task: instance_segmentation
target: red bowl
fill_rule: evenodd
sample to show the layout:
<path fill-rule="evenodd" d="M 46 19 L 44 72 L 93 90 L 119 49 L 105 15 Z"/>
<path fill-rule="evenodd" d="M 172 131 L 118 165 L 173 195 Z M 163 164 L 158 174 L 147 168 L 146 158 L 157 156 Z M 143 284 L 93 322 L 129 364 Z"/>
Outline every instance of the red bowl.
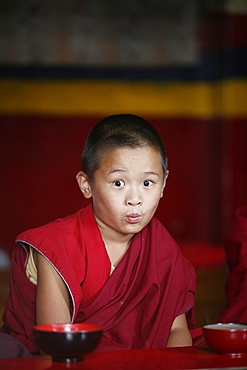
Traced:
<path fill-rule="evenodd" d="M 230 323 L 219 323 L 217 324 L 211 324 L 203 326 L 203 331 L 206 343 L 213 349 L 219 353 L 226 354 L 233 356 L 238 356 L 247 355 L 247 325 Z"/>
<path fill-rule="evenodd" d="M 102 335 L 103 329 L 101 326 L 93 324 L 85 324 L 81 323 L 79 324 L 47 324 L 37 325 L 33 327 L 35 339 L 38 347 L 42 353 L 51 356 L 54 361 L 67 362 L 75 362 L 83 360 L 83 355 L 95 350 L 99 343 Z"/>

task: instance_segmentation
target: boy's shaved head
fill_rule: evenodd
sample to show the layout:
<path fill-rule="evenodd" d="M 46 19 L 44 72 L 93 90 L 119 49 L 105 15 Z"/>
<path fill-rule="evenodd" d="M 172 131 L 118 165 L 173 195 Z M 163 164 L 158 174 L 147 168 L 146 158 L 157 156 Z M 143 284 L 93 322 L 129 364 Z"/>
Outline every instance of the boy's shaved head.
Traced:
<path fill-rule="evenodd" d="M 89 180 L 93 182 L 93 177 L 95 172 L 99 167 L 101 158 L 105 152 L 119 148 L 133 148 L 148 146 L 156 150 L 160 153 L 162 160 L 162 165 L 164 173 L 164 178 L 166 174 L 168 162 L 166 152 L 162 141 L 159 135 L 153 126 L 146 120 L 138 116 L 131 114 L 120 114 L 109 116 L 103 119 L 94 126 L 88 136 L 82 155 L 82 171 L 88 176 Z"/>

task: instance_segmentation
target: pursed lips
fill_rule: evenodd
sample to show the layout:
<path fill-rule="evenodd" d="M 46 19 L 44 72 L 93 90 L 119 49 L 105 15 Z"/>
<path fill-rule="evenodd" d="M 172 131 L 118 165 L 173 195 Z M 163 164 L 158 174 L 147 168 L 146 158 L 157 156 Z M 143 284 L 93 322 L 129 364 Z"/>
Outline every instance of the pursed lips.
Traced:
<path fill-rule="evenodd" d="M 137 213 L 131 213 L 133 214 L 128 214 L 126 217 L 128 221 L 128 222 L 133 223 L 139 222 L 141 218 L 141 215 Z"/>

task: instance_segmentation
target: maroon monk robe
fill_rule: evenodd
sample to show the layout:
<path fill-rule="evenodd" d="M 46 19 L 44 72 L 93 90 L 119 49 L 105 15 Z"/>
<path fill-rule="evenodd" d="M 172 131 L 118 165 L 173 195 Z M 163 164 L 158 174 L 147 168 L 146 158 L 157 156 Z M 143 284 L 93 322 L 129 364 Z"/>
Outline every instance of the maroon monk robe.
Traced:
<path fill-rule="evenodd" d="M 231 230 L 229 236 L 225 242 L 225 249 L 229 273 L 226 285 L 226 290 L 227 306 L 223 311 L 221 317 L 221 322 L 247 323 L 247 206 L 237 209 L 235 212 Z"/>
<path fill-rule="evenodd" d="M 172 323 L 178 315 L 186 312 L 190 328 L 194 327 L 194 317 L 193 313 L 195 285 L 195 273 L 193 268 L 182 255 L 177 245 L 170 235 L 157 219 L 153 219 L 141 232 L 135 235 L 128 250 L 110 277 L 110 262 L 99 230 L 95 221 L 91 205 L 66 218 L 60 219 L 41 227 L 27 231 L 18 236 L 18 241 L 23 247 L 17 246 L 13 254 L 13 266 L 11 274 L 11 291 L 3 318 L 4 324 L 3 331 L 9 333 L 21 341 L 32 353 L 37 351 L 33 336 L 32 327 L 35 322 L 35 301 L 36 287 L 27 279 L 25 271 L 29 245 L 36 249 L 46 257 L 58 271 L 68 288 L 71 298 L 71 314 L 73 322 L 89 322 L 103 325 L 104 329 L 103 337 L 98 350 L 107 350 L 139 348 L 165 347 L 168 339 Z"/>
<path fill-rule="evenodd" d="M 193 326 L 190 315 L 194 302 L 193 293 L 195 289 L 195 279 L 193 270 L 187 261 L 183 259 L 178 249 L 174 249 L 174 245 L 165 234 L 162 225 L 155 220 L 139 234 L 135 236 L 129 250 L 120 262 L 113 274 L 109 279 L 92 303 L 80 311 L 77 320 L 85 322 L 93 322 L 103 325 L 104 329 L 103 337 L 98 350 L 103 350 L 143 348 L 160 348 L 165 347 L 170 333 L 171 326 L 175 318 L 183 313 L 188 313 L 189 325 Z"/>

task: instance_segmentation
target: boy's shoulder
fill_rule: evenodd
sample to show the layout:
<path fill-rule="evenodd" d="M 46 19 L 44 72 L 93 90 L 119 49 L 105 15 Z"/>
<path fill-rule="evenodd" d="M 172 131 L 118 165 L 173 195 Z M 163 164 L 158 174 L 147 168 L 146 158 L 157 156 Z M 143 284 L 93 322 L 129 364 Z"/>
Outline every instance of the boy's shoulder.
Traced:
<path fill-rule="evenodd" d="M 154 230 L 162 234 L 168 238 L 172 240 L 176 243 L 175 240 L 163 223 L 156 217 L 153 217 L 150 223 L 151 230 Z"/>
<path fill-rule="evenodd" d="M 82 228 L 82 222 L 86 208 L 83 208 L 73 214 L 64 217 L 58 218 L 44 225 L 29 229 L 19 234 L 16 239 L 16 242 L 26 242 L 30 243 L 40 241 L 44 239 L 52 241 L 53 239 L 57 240 L 61 238 L 68 238 L 74 234 L 81 226 Z"/>
<path fill-rule="evenodd" d="M 180 249 L 175 239 L 174 238 L 163 224 L 158 218 L 154 217 L 153 218 L 149 224 L 149 231 L 151 235 L 151 238 L 157 242 L 158 243 L 165 244 L 166 248 L 179 249 Z"/>

